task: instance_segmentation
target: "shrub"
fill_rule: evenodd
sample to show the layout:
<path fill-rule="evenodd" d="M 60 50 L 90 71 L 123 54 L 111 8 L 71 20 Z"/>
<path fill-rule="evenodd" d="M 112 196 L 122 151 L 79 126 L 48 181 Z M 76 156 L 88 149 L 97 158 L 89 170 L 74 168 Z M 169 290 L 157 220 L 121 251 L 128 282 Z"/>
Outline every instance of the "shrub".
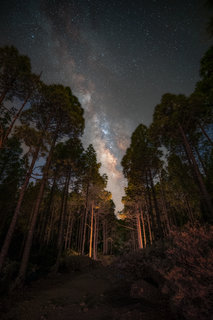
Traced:
<path fill-rule="evenodd" d="M 170 305 L 175 314 L 180 316 L 180 319 L 205 320 L 209 320 L 211 315 L 211 308 L 213 304 L 212 298 L 213 294 L 213 227 L 211 226 L 188 225 L 181 231 L 178 229 L 171 231 L 170 237 L 162 242 L 158 241 L 153 246 L 124 256 L 117 260 L 114 270 L 120 270 L 121 276 L 130 281 L 134 281 L 139 279 L 143 279 L 159 288 L 162 292 L 166 294 L 170 302 Z"/>
<path fill-rule="evenodd" d="M 213 227 L 195 226 L 187 226 L 182 232 L 174 231 L 171 234 L 172 248 L 167 249 L 166 253 L 169 265 L 171 265 L 170 269 L 167 274 L 163 269 L 161 271 L 167 280 L 172 296 L 172 305 L 176 307 L 177 311 L 183 315 L 187 319 L 209 319 L 212 304 L 213 288 Z"/>

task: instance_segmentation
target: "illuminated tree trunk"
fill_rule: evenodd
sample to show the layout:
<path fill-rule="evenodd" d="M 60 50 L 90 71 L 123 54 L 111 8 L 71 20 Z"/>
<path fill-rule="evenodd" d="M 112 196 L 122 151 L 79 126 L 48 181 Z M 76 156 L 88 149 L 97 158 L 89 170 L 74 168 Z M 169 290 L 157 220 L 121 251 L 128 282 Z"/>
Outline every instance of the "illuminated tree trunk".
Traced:
<path fill-rule="evenodd" d="M 92 255 L 92 251 L 93 237 L 93 230 L 94 214 L 94 201 L 92 201 L 91 210 L 91 217 L 90 232 L 89 251 L 89 256 L 91 259 Z"/>
<path fill-rule="evenodd" d="M 144 244 L 145 249 L 146 247 L 146 233 L 145 228 L 144 217 L 142 208 L 140 208 L 141 218 L 143 230 L 143 234 Z"/>
<path fill-rule="evenodd" d="M 82 251 L 82 243 L 83 235 L 84 219 L 84 214 L 82 213 L 80 218 L 79 219 L 79 227 L 78 231 L 79 229 L 78 236 L 78 252 L 81 253 Z"/>
<path fill-rule="evenodd" d="M 141 230 L 140 215 L 138 214 L 137 213 L 136 218 L 137 231 L 138 237 L 138 243 L 139 249 L 143 249 L 143 245 L 142 238 Z"/>
<path fill-rule="evenodd" d="M 97 233 L 98 231 L 97 224 L 97 216 L 98 212 L 97 211 L 94 215 L 94 237 L 93 252 L 93 259 L 96 260 L 97 260 L 97 235 L 98 237 Z"/>
<path fill-rule="evenodd" d="M 83 256 L 84 254 L 85 246 L 86 234 L 87 224 L 88 210 L 88 206 L 89 190 L 89 182 L 87 185 L 86 198 L 85 213 L 85 217 L 83 229 L 83 236 L 82 243 L 82 247 L 81 252 Z"/>

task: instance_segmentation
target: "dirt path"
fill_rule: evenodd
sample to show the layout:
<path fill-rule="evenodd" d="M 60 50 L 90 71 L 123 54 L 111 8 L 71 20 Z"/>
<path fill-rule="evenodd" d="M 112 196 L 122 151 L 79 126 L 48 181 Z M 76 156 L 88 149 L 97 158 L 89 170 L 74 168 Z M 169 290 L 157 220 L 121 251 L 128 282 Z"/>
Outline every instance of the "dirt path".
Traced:
<path fill-rule="evenodd" d="M 89 272 L 61 275 L 56 276 L 58 277 L 44 279 L 34 282 L 31 287 L 26 289 L 22 296 L 11 298 L 11 301 L 3 302 L 4 308 L 0 315 L 1 320 L 94 320 L 96 319 L 101 320 L 126 320 L 130 319 L 139 320 L 169 320 L 170 318 L 163 302 L 156 305 L 134 299 L 130 298 L 130 284 L 126 283 L 123 278 L 121 281 L 106 268 L 100 267 Z"/>

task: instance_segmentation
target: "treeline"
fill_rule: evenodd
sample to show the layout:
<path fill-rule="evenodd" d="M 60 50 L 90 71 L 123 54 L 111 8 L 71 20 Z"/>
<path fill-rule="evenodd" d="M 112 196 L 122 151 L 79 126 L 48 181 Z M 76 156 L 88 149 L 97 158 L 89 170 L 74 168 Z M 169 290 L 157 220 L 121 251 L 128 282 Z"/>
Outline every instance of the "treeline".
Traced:
<path fill-rule="evenodd" d="M 188 97 L 181 94 L 176 95 L 168 93 L 163 95 L 161 101 L 155 108 L 152 122 L 149 127 L 141 124 L 136 128 L 131 137 L 131 143 L 122 160 L 123 173 L 128 182 L 123 199 L 124 209 L 121 217 L 126 218 L 132 228 L 130 244 L 132 249 L 143 248 L 157 240 L 167 236 L 173 226 L 181 227 L 188 223 L 198 222 L 213 224 L 213 151 L 212 147 L 213 125 L 213 47 L 211 47 L 202 58 L 200 68 L 200 81 L 196 84 L 194 92 Z"/>
<path fill-rule="evenodd" d="M 68 253 L 87 254 L 96 260 L 98 251 L 106 254 L 113 251 L 112 241 L 115 225 L 114 204 L 111 198 L 111 194 L 106 190 L 107 175 L 101 175 L 99 171 L 101 164 L 97 162 L 96 152 L 91 144 L 85 151 L 80 140 L 84 130 L 84 112 L 76 96 L 74 96 L 70 88 L 59 84 L 46 85 L 41 81 L 40 76 L 32 73 L 30 59 L 26 56 L 21 55 L 16 48 L 7 46 L 0 49 L 0 238 L 1 246 L 0 261 L 1 281 L 15 279 L 15 286 L 23 282 L 27 275 L 38 269 L 49 270 L 50 266 L 57 273 L 62 253 Z"/>

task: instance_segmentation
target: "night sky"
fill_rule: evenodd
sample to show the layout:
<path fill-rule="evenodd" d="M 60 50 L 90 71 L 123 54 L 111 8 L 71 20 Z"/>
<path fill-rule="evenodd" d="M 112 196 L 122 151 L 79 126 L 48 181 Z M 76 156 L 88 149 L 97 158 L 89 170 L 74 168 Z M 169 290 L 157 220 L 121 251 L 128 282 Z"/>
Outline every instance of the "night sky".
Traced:
<path fill-rule="evenodd" d="M 85 148 L 92 142 L 97 152 L 98 159 L 102 164 L 101 173 L 107 173 L 109 179 L 108 188 L 112 193 L 117 210 L 123 208 L 120 201 L 125 183 L 122 173 L 120 162 L 130 141 L 130 137 L 133 131 L 139 123 L 150 124 L 154 108 L 160 101 L 162 95 L 167 92 L 190 94 L 199 78 L 199 61 L 211 43 L 206 32 L 206 26 L 208 19 L 208 10 L 205 6 L 205 1 L 199 0 L 122 0 L 107 1 L 95 0 L 18 0 L 14 1 L 6 0 L 1 2 L 0 15 L 0 46 L 13 45 L 17 47 L 21 54 L 27 54 L 31 59 L 32 66 L 35 73 L 42 73 L 42 80 L 47 83 L 60 83 L 71 87 L 72 91 L 80 100 L 85 111 L 86 126 L 83 140 Z"/>

